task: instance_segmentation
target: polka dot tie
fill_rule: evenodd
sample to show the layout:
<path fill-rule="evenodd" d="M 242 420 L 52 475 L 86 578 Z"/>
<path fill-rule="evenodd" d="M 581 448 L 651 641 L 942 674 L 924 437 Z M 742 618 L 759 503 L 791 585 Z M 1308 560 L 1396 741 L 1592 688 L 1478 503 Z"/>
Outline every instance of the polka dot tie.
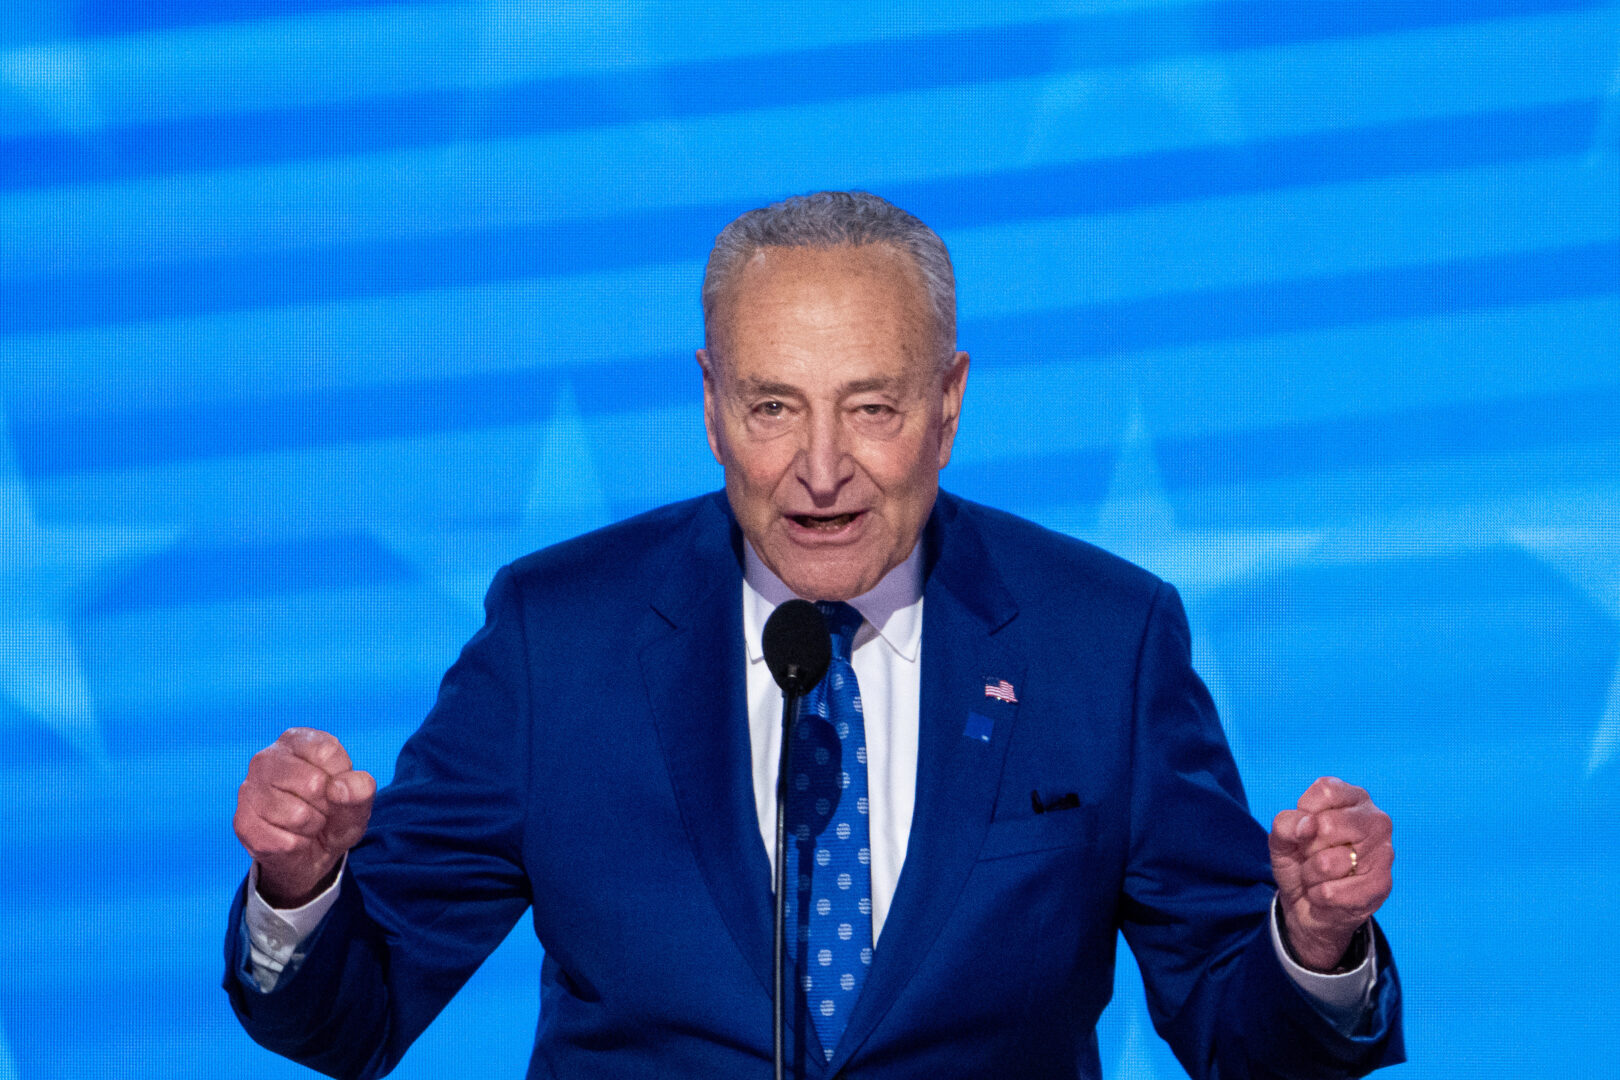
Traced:
<path fill-rule="evenodd" d="M 860 694 L 851 660 L 854 635 L 863 617 L 845 602 L 818 602 L 831 634 L 832 659 L 825 678 L 804 698 L 793 737 L 791 773 L 787 787 L 787 935 L 794 982 L 802 991 L 800 999 L 816 1030 L 827 1058 L 831 1058 L 861 989 L 872 958 L 870 854 L 865 732 Z"/>

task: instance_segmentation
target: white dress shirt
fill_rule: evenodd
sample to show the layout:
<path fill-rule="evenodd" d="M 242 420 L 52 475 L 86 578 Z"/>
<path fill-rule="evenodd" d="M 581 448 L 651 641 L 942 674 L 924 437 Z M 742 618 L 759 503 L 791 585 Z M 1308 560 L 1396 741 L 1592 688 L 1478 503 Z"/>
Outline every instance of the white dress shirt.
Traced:
<path fill-rule="evenodd" d="M 848 601 L 865 620 L 855 635 L 852 662 L 860 688 L 866 729 L 874 946 L 878 942 L 905 859 L 915 802 L 919 730 L 923 585 L 919 546 L 869 592 Z M 761 562 L 751 545 L 745 544 L 745 572 L 741 600 L 747 663 L 746 682 L 755 801 L 761 840 L 774 872 L 776 780 L 781 734 L 781 693 L 763 660 L 763 625 L 778 605 L 796 595 Z M 342 878 L 302 908 L 277 911 L 257 895 L 257 867 L 250 874 L 245 917 L 254 977 L 263 992 L 270 991 L 286 966 L 302 959 L 297 949 L 335 903 Z M 1294 962 L 1283 947 L 1273 905 L 1270 934 L 1277 956 L 1292 978 L 1342 1031 L 1351 1031 L 1369 1002 L 1376 978 L 1376 956 L 1370 947 L 1365 961 L 1350 973 L 1329 975 L 1314 972 Z"/>
<path fill-rule="evenodd" d="M 873 590 L 849 601 L 865 620 L 855 634 L 851 659 L 859 688 L 866 731 L 872 916 L 872 937 L 875 946 L 887 916 L 905 857 L 914 809 L 919 735 L 921 622 L 923 601 L 919 544 L 905 562 L 888 573 Z M 765 622 L 778 605 L 795 596 L 758 557 L 751 545 L 746 545 L 742 617 L 747 656 L 747 688 L 755 799 L 761 833 L 774 878 L 776 785 L 781 740 L 782 694 L 763 659 L 762 638 Z M 894 723 L 896 717 L 913 718 L 911 723 Z"/>

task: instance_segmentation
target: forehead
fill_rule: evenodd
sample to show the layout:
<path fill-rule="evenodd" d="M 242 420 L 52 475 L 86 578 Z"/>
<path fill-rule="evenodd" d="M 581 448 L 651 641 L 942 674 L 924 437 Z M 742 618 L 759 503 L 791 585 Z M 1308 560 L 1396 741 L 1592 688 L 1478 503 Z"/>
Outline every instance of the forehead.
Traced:
<path fill-rule="evenodd" d="M 862 354 L 918 361 L 933 356 L 937 329 L 922 277 L 909 255 L 885 244 L 823 248 L 762 248 L 738 271 L 710 334 L 726 361 L 758 362 L 813 351 L 826 358 Z"/>

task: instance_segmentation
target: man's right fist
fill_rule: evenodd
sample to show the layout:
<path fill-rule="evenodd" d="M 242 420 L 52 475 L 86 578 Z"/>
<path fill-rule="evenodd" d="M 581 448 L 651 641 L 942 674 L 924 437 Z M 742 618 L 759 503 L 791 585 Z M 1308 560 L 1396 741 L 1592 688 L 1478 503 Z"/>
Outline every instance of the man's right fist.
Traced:
<path fill-rule="evenodd" d="M 354 770 L 347 752 L 332 734 L 308 728 L 291 728 L 252 758 L 246 779 L 241 786 L 233 825 L 240 842 L 259 864 L 258 894 L 273 907 L 284 909 L 303 906 L 326 888 L 347 851 L 364 835 L 377 785 L 369 773 Z"/>

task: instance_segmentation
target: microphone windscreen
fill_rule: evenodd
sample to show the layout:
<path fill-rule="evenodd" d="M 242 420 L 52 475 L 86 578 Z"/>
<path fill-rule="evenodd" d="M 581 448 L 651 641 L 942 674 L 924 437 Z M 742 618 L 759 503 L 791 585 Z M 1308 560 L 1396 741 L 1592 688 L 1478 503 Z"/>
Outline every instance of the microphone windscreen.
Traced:
<path fill-rule="evenodd" d="M 779 605 L 768 619 L 764 628 L 762 644 L 766 663 L 779 687 L 788 694 L 800 697 L 820 682 L 831 662 L 830 633 L 819 610 L 810 602 L 796 598 Z"/>

